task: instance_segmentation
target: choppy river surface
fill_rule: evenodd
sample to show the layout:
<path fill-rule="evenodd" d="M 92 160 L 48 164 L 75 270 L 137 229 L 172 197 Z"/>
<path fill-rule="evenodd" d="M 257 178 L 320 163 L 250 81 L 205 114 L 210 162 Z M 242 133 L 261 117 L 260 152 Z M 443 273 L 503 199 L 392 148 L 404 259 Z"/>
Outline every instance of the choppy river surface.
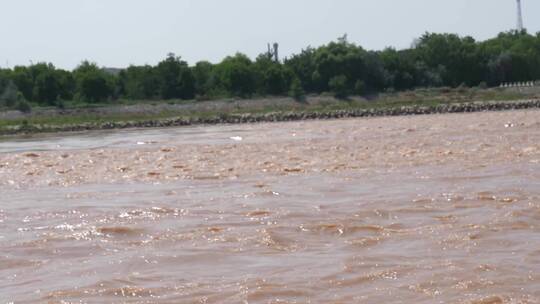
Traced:
<path fill-rule="evenodd" d="M 0 303 L 465 303 L 486 304 L 509 303 L 540 303 L 540 111 L 443 115 L 325 121 L 89 133 L 3 140 L 0 144 Z"/>

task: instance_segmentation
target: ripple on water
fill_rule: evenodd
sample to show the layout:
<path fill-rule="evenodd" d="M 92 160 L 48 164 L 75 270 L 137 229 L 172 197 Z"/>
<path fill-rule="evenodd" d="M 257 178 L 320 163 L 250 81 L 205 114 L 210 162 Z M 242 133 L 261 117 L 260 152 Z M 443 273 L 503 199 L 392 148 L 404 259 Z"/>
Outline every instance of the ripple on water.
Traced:
<path fill-rule="evenodd" d="M 218 128 L 198 134 L 214 141 L 197 140 L 187 145 L 182 136 L 156 131 L 154 138 L 138 131 L 122 136 L 129 145 L 68 152 L 61 149 L 37 152 L 0 154 L 0 243 L 1 299 L 17 303 L 65 302 L 114 303 L 457 303 L 468 304 L 539 303 L 540 227 L 540 166 L 536 161 L 540 134 L 537 129 L 502 128 L 500 121 L 519 121 L 534 126 L 539 115 L 514 113 L 396 118 L 392 120 L 368 119 L 270 125 L 262 124 L 244 126 L 242 131 Z M 230 134 L 242 134 L 243 143 L 230 143 Z M 133 143 L 155 141 L 163 144 L 138 147 Z M 459 129 L 455 125 L 474 126 L 475 132 Z"/>

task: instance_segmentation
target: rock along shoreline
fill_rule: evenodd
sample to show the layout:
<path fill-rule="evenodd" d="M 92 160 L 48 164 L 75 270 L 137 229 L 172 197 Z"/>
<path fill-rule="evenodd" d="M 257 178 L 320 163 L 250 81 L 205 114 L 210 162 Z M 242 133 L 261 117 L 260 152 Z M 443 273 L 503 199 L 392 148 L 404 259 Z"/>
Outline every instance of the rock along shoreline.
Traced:
<path fill-rule="evenodd" d="M 396 116 L 460 113 L 491 111 L 501 111 L 531 109 L 540 108 L 540 98 L 531 100 L 490 102 L 477 102 L 444 104 L 433 106 L 408 106 L 362 109 L 354 109 L 323 111 L 296 111 L 261 113 L 229 114 L 218 114 L 214 116 L 204 118 L 196 117 L 181 117 L 166 119 L 139 121 L 131 121 L 96 123 L 84 123 L 72 125 L 22 125 L 0 131 L 0 135 L 9 135 L 66 132 L 76 132 L 94 130 L 105 130 L 135 128 L 161 128 L 196 125 L 239 124 L 265 122 L 278 122 L 308 120 L 318 120 L 350 118 Z"/>

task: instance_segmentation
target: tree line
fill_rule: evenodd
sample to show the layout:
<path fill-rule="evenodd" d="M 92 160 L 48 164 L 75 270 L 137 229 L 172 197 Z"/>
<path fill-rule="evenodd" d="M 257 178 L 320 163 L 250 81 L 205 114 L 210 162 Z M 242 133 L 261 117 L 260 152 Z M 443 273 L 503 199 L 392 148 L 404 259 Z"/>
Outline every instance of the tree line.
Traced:
<path fill-rule="evenodd" d="M 411 48 L 400 50 L 389 48 L 380 51 L 370 51 L 348 41 L 346 36 L 316 48 L 309 47 L 279 62 L 274 61 L 271 55 L 263 53 L 253 60 L 241 53 L 227 57 L 217 64 L 201 61 L 192 66 L 174 54 L 170 54 L 156 65 L 132 66 L 114 73 L 85 60 L 71 72 L 57 68 L 52 63 L 39 63 L 28 66 L 17 66 L 12 69 L 0 69 L 0 106 L 29 111 L 31 104 L 62 107 L 65 101 L 75 101 L 83 103 L 111 103 L 120 99 L 139 100 L 196 99 L 201 100 L 228 97 L 279 96 L 289 95 L 299 100 L 306 94 L 318 94 L 329 91 L 341 98 L 351 95 L 375 94 L 379 92 L 408 90 L 420 87 L 495 86 L 503 82 L 516 82 L 540 79 L 540 33 L 533 35 L 526 32 L 513 31 L 501 33 L 495 38 L 484 41 L 477 41 L 471 37 L 464 37 L 454 34 L 427 33 L 415 41 Z"/>

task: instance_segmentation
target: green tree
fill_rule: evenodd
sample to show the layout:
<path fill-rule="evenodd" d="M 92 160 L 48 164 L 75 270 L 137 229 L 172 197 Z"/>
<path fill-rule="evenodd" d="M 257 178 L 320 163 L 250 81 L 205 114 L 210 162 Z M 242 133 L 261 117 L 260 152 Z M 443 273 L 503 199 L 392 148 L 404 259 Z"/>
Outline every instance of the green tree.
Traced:
<path fill-rule="evenodd" d="M 378 54 L 382 64 L 388 75 L 386 86 L 398 90 L 412 89 L 416 85 L 416 81 L 415 77 L 416 73 L 415 66 L 415 60 L 409 50 L 398 51 L 392 48 L 387 48 Z"/>
<path fill-rule="evenodd" d="M 18 90 L 15 84 L 10 80 L 9 80 L 0 85 L 0 105 L 2 105 L 6 107 L 11 108 L 16 105 L 17 102 L 22 99 L 22 95 Z"/>
<path fill-rule="evenodd" d="M 358 80 L 355 84 L 355 93 L 359 95 L 364 95 L 366 92 L 365 85 L 364 81 L 360 80 Z"/>
<path fill-rule="evenodd" d="M 120 72 L 118 81 L 119 83 L 121 93 L 129 99 L 153 99 L 160 95 L 160 80 L 154 68 L 148 65 L 143 66 L 131 66 Z"/>
<path fill-rule="evenodd" d="M 59 96 L 61 100 L 73 100 L 77 87 L 75 79 L 72 73 L 68 71 L 56 69 L 56 76 L 59 82 Z"/>
<path fill-rule="evenodd" d="M 416 52 L 429 69 L 439 71 L 444 85 L 456 87 L 462 83 L 470 85 L 476 85 L 482 80 L 483 72 L 482 64 L 485 62 L 478 49 L 476 41 L 471 37 L 466 37 L 462 38 L 454 34 L 438 34 L 426 33 L 420 39 L 416 47 Z"/>
<path fill-rule="evenodd" d="M 161 98 L 166 99 L 180 98 L 183 99 L 193 99 L 195 96 L 195 79 L 191 70 L 186 62 L 182 61 L 180 57 L 176 57 L 174 54 L 170 53 L 165 60 L 162 61 L 157 65 L 156 70 L 157 76 L 159 80 L 159 90 Z"/>
<path fill-rule="evenodd" d="M 336 98 L 343 99 L 348 97 L 349 92 L 347 83 L 348 81 L 346 76 L 344 75 L 340 75 L 332 78 L 330 80 L 328 85 L 330 89 L 334 94 Z"/>
<path fill-rule="evenodd" d="M 349 85 L 354 83 L 358 80 L 365 80 L 368 84 L 367 80 L 374 75 L 370 75 L 366 61 L 368 54 L 363 48 L 350 43 L 343 37 L 336 42 L 332 42 L 325 46 L 320 47 L 315 54 L 316 72 L 312 78 L 317 88 L 317 92 L 332 90 L 329 85 L 331 80 L 335 77 L 344 75 L 347 80 L 346 87 L 350 89 Z"/>
<path fill-rule="evenodd" d="M 254 94 L 267 95 L 289 95 L 296 98 L 305 94 L 332 91 L 338 97 L 343 98 L 350 94 L 362 94 L 411 89 L 418 87 L 456 86 L 496 86 L 503 82 L 531 81 L 540 78 L 540 32 L 532 35 L 525 31 L 502 32 L 495 38 L 479 42 L 470 37 L 462 37 L 455 34 L 443 34 L 427 33 L 420 37 L 411 48 L 402 50 L 388 48 L 381 51 L 368 51 L 342 37 L 318 48 L 309 47 L 281 62 L 275 62 L 264 53 L 253 61 L 242 53 L 227 57 L 217 65 L 202 61 L 191 67 L 179 57 L 170 54 L 155 66 L 132 66 L 117 73 L 112 73 L 113 69 L 102 70 L 92 63 L 84 62 L 72 72 L 59 69 L 48 63 L 40 63 L 8 69 L 0 69 L 0 93 L 3 97 L 2 107 L 11 106 L 22 100 L 47 105 L 62 105 L 63 100 L 76 99 L 83 102 L 100 102 L 121 97 L 132 99 L 177 98 L 184 99 L 235 96 L 247 97 Z"/>
<path fill-rule="evenodd" d="M 284 95 L 287 93 L 290 73 L 287 73 L 286 68 L 281 63 L 273 61 L 267 54 L 263 54 L 258 56 L 254 64 L 253 68 L 256 75 L 257 83 L 257 92 L 262 95 Z"/>
<path fill-rule="evenodd" d="M 291 83 L 289 91 L 289 96 L 293 98 L 297 101 L 301 102 L 305 100 L 305 92 L 299 79 L 298 78 L 294 78 Z"/>
<path fill-rule="evenodd" d="M 28 68 L 23 66 L 16 66 L 11 74 L 11 79 L 14 83 L 18 89 L 23 95 L 26 100 L 32 100 L 33 96 L 33 79 Z"/>
<path fill-rule="evenodd" d="M 234 56 L 225 58 L 221 63 L 216 66 L 216 75 L 220 86 L 221 86 L 231 95 L 244 97 L 251 96 L 255 91 L 256 86 L 255 79 L 255 75 L 252 61 L 245 55 L 239 53 Z"/>
<path fill-rule="evenodd" d="M 26 113 L 30 113 L 32 110 L 31 104 L 22 98 L 22 94 L 19 93 L 20 98 L 19 99 L 13 108 L 21 112 Z"/>
<path fill-rule="evenodd" d="M 36 76 L 33 87 L 33 100 L 41 104 L 50 105 L 55 105 L 57 100 L 60 96 L 61 90 L 61 86 L 59 76 L 54 69 L 48 69 L 43 71 Z"/>
<path fill-rule="evenodd" d="M 209 97 L 215 92 L 216 84 L 216 80 L 215 76 L 214 67 L 210 62 L 206 61 L 200 61 L 192 68 L 192 72 L 194 77 L 195 83 L 195 89 L 196 95 L 203 97 Z"/>
<path fill-rule="evenodd" d="M 304 89 L 308 91 L 313 92 L 320 91 L 320 87 L 318 84 L 319 79 L 313 80 L 313 75 L 317 72 L 317 68 L 315 60 L 315 55 L 316 51 L 313 47 L 309 47 L 303 50 L 302 50 L 300 54 L 294 54 L 289 58 L 284 61 L 284 66 L 293 73 L 296 79 L 297 77 L 302 84 Z"/>
<path fill-rule="evenodd" d="M 95 63 L 91 63 L 87 61 L 83 61 L 73 72 L 77 87 L 77 93 L 79 101 L 94 102 L 103 102 L 112 97 L 113 89 L 111 83 L 107 78 L 112 77 L 99 68 Z"/>

